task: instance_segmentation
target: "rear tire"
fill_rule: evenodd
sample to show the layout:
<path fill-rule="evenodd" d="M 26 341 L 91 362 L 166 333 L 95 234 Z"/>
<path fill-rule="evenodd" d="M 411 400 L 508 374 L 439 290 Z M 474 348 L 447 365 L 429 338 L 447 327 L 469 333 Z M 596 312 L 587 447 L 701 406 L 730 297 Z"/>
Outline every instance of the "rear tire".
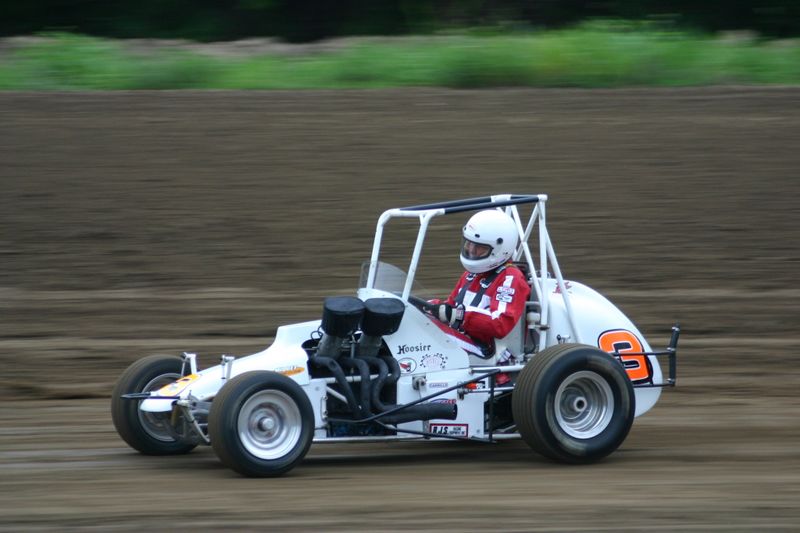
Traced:
<path fill-rule="evenodd" d="M 129 393 L 146 392 L 158 389 L 181 378 L 182 362 L 180 358 L 172 356 L 155 355 L 140 359 L 128 367 L 119 379 L 112 393 L 111 410 L 113 424 L 121 438 L 134 449 L 146 455 L 170 455 L 187 453 L 196 447 L 200 441 L 194 436 L 184 438 L 175 435 L 171 427 L 172 411 L 162 412 L 144 412 L 139 409 L 142 400 L 124 400 L 121 395 Z"/>
<path fill-rule="evenodd" d="M 250 477 L 277 477 L 289 471 L 304 458 L 312 442 L 314 431 L 314 413 L 307 395 L 295 381 L 283 375 L 268 371 L 252 371 L 237 376 L 224 386 L 212 402 L 208 423 L 209 435 L 212 446 L 222 463 L 241 474 Z"/>
<path fill-rule="evenodd" d="M 590 463 L 605 457 L 617 449 L 628 435 L 635 414 L 635 398 L 632 385 L 622 365 L 610 355 L 597 348 L 579 344 L 561 344 L 549 348 L 536 355 L 521 371 L 512 398 L 512 411 L 520 436 L 537 452 L 554 460 L 567 463 Z"/>

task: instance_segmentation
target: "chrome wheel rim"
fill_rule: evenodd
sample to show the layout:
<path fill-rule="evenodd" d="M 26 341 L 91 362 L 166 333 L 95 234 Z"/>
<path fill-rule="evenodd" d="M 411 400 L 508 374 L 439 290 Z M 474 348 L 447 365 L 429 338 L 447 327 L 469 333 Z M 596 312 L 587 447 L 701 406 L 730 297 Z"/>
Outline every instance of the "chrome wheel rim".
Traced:
<path fill-rule="evenodd" d="M 569 436 L 579 439 L 587 439 L 597 436 L 607 428 L 611 421 L 615 405 L 613 393 L 607 381 L 597 373 L 589 371 L 580 371 L 570 375 L 564 380 L 556 391 L 554 404 L 555 410 L 555 417 L 559 427 Z"/>
<path fill-rule="evenodd" d="M 254 456 L 266 460 L 272 460 L 281 458 L 290 453 L 300 440 L 302 426 L 300 409 L 294 400 L 284 392 L 276 390 L 265 390 L 257 393 L 250 397 L 241 408 L 238 418 L 237 428 L 240 440 L 245 449 Z"/>
<path fill-rule="evenodd" d="M 138 415 L 141 426 L 146 433 L 154 439 L 164 442 L 171 442 L 175 441 L 174 432 L 170 426 L 170 422 L 172 411 L 160 412 L 146 412 L 138 409 Z M 159 389 L 181 378 L 180 373 L 171 373 L 158 376 L 147 383 L 143 388 L 141 392 L 148 392 Z"/>

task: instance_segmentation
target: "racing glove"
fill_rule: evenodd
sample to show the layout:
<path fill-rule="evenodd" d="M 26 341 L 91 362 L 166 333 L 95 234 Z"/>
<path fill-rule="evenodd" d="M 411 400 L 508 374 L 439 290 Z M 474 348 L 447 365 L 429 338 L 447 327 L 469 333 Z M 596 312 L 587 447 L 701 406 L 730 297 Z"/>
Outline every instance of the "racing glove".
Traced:
<path fill-rule="evenodd" d="M 458 328 L 461 324 L 464 318 L 465 307 L 463 305 L 453 306 L 445 303 L 437 306 L 436 311 L 436 315 L 438 319 L 454 328 Z"/>

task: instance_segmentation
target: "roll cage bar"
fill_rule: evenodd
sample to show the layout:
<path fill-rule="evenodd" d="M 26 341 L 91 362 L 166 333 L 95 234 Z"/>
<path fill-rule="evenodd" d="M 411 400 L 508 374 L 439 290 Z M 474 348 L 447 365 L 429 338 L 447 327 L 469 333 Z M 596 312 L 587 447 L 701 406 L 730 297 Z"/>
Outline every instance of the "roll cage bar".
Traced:
<path fill-rule="evenodd" d="M 382 213 L 378 219 L 369 267 L 366 288 L 374 288 L 379 259 L 384 226 L 393 218 L 418 218 L 420 225 L 401 298 L 408 302 L 428 227 L 433 218 L 444 215 L 495 208 L 502 209 L 515 222 L 520 241 L 513 255 L 513 261 L 523 261 L 527 264 L 530 274 L 530 282 L 540 306 L 539 318 L 534 325 L 540 334 L 540 346 L 546 346 L 546 337 L 548 329 L 548 303 L 549 293 L 546 289 L 545 282 L 548 276 L 548 261 L 564 301 L 573 338 L 577 342 L 583 342 L 574 321 L 574 315 L 570 299 L 546 226 L 546 203 L 548 198 L 546 194 L 530 195 L 503 194 L 390 209 Z M 528 242 L 538 222 L 539 268 L 535 268 L 534 259 Z M 527 223 L 523 226 L 517 205 L 535 204 Z"/>

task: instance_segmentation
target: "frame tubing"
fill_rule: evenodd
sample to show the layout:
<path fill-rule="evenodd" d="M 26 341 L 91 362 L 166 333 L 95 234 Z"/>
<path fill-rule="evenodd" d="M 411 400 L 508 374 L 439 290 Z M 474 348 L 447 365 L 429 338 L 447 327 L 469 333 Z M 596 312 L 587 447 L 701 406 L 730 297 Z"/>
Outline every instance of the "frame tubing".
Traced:
<path fill-rule="evenodd" d="M 384 227 L 391 218 L 419 218 L 421 221 L 423 216 L 431 218 L 438 215 L 444 214 L 444 211 L 440 209 L 424 212 L 416 211 L 405 211 L 402 209 L 390 209 L 381 214 L 377 223 L 374 241 L 370 259 L 370 263 L 366 288 L 373 288 L 376 275 Z"/>
<path fill-rule="evenodd" d="M 461 208 L 464 210 L 476 210 L 481 209 L 488 204 L 492 204 L 487 207 L 500 207 L 506 205 L 514 205 L 522 203 L 528 203 L 540 201 L 543 195 L 517 195 L 506 194 L 480 197 L 419 205 L 400 208 L 405 211 L 417 211 L 444 208 L 444 209 Z M 501 204 L 498 202 L 509 202 Z M 448 213 L 457 211 L 447 211 Z"/>
<path fill-rule="evenodd" d="M 469 211 L 473 211 L 497 207 L 501 207 L 526 203 L 533 203 L 539 201 L 538 197 L 524 197 L 524 199 L 512 199 L 501 201 L 491 201 L 483 203 L 464 206 L 445 208 L 445 214 L 449 214 Z"/>
<path fill-rule="evenodd" d="M 552 244 L 548 236 L 547 235 L 546 245 L 548 255 L 551 261 L 551 264 L 566 308 L 568 320 L 575 340 L 575 342 L 581 343 L 582 341 L 579 334 L 579 331 L 575 324 L 573 312 L 570 299 L 555 254 Z"/>
<path fill-rule="evenodd" d="M 418 265 L 428 226 L 432 218 L 443 213 L 438 210 L 436 211 L 429 211 L 419 214 L 420 226 L 411 261 L 409 265 L 406 281 L 401 298 L 407 302 L 412 287 Z"/>
<path fill-rule="evenodd" d="M 540 336 L 539 345 L 543 348 L 547 345 L 549 302 L 548 303 L 549 296 L 546 290 L 545 283 L 548 271 L 547 264 L 547 244 L 548 235 L 546 227 L 546 203 L 541 203 L 537 205 L 538 210 L 539 236 L 539 250 L 540 272 L 538 279 L 535 279 L 535 283 L 540 287 L 536 294 L 540 296 L 540 325 L 539 332 Z"/>

